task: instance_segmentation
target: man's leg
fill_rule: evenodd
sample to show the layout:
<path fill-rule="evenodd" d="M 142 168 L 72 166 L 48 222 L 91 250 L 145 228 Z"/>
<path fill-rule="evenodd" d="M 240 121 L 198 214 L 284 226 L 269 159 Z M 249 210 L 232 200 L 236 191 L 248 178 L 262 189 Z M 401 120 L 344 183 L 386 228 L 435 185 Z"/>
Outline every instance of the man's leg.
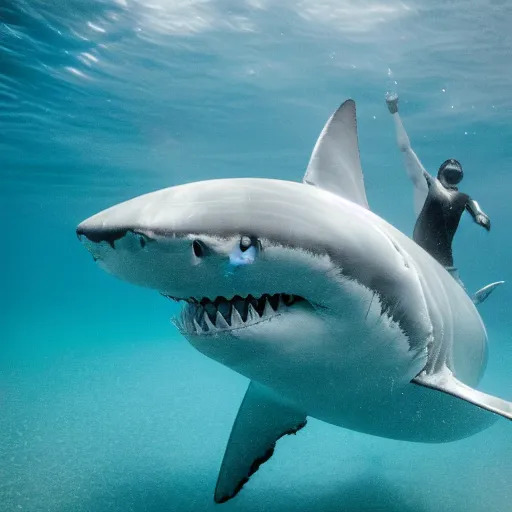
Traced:
<path fill-rule="evenodd" d="M 460 278 L 458 269 L 455 267 L 445 267 L 446 269 L 463 289 L 466 291 L 466 289 L 463 283 Z"/>

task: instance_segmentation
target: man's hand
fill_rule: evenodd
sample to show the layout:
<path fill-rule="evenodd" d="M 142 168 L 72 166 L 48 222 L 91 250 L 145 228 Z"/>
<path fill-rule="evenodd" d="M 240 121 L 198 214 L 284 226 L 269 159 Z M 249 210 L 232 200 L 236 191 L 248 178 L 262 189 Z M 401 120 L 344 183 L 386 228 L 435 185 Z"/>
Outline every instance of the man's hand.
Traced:
<path fill-rule="evenodd" d="M 490 225 L 490 220 L 488 216 L 482 213 L 478 213 L 475 218 L 475 222 L 486 229 L 488 231 L 490 231 L 491 223 Z"/>
<path fill-rule="evenodd" d="M 398 104 L 399 100 L 398 95 L 397 93 L 391 93 L 387 92 L 385 97 L 388 108 L 391 114 L 394 114 L 398 112 Z"/>

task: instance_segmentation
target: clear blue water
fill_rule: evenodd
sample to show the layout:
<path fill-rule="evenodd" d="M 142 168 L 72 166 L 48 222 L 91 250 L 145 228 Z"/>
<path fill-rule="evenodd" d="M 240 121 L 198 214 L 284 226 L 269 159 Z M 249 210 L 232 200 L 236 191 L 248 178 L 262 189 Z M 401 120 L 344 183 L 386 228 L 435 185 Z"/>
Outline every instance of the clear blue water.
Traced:
<path fill-rule="evenodd" d="M 464 189 L 475 197 L 492 218 L 490 235 L 465 218 L 456 237 L 455 257 L 463 279 L 471 291 L 497 278 L 508 281 L 480 308 L 490 336 L 490 361 L 481 389 L 511 399 L 512 238 L 510 234 L 512 79 L 512 6 L 504 1 L 258 0 L 67 0 L 10 0 L 0 5 L 0 189 L 2 289 L 0 355 L 0 511 L 16 511 L 206 511 L 215 509 L 212 498 L 217 472 L 233 420 L 246 387 L 246 380 L 194 351 L 168 321 L 175 307 L 154 292 L 129 286 L 100 271 L 74 237 L 77 222 L 106 207 L 139 194 L 179 183 L 217 177 L 256 176 L 300 180 L 318 133 L 331 112 L 348 96 L 357 101 L 362 159 L 371 208 L 408 234 L 413 226 L 412 198 L 383 97 L 389 86 L 397 87 L 402 99 L 402 116 L 418 155 L 433 173 L 445 158 L 457 157 L 465 167 Z M 227 511 L 510 511 L 512 498 L 512 427 L 503 420 L 475 437 L 446 445 L 420 445 L 378 439 L 337 428 L 312 419 L 299 435 L 281 440 L 273 458 L 254 476 L 236 499 L 220 507 Z"/>

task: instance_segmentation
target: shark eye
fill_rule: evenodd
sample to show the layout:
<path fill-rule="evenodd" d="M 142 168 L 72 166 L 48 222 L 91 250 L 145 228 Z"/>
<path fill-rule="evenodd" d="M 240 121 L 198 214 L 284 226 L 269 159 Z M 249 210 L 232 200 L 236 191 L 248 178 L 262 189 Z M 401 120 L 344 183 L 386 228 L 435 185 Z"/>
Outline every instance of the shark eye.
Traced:
<path fill-rule="evenodd" d="M 257 240 L 253 237 L 246 236 L 242 236 L 240 240 L 240 242 L 239 246 L 241 251 L 244 252 L 246 251 L 253 246 L 257 246 Z"/>
<path fill-rule="evenodd" d="M 203 243 L 198 240 L 194 240 L 192 245 L 192 249 L 194 254 L 197 258 L 201 258 L 205 256 L 206 252 L 206 249 Z"/>

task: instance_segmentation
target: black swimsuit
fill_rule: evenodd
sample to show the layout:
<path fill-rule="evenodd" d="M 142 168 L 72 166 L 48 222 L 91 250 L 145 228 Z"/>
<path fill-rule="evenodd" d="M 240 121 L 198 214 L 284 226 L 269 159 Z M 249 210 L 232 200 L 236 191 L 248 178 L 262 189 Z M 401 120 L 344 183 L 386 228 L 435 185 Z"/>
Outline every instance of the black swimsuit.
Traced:
<path fill-rule="evenodd" d="M 432 185 L 429 189 L 428 194 L 421 212 L 416 222 L 413 234 L 414 241 L 428 252 L 445 267 L 453 267 L 452 244 L 453 239 L 463 213 L 469 200 L 469 196 L 455 189 L 446 189 L 441 193 L 436 186 Z"/>

